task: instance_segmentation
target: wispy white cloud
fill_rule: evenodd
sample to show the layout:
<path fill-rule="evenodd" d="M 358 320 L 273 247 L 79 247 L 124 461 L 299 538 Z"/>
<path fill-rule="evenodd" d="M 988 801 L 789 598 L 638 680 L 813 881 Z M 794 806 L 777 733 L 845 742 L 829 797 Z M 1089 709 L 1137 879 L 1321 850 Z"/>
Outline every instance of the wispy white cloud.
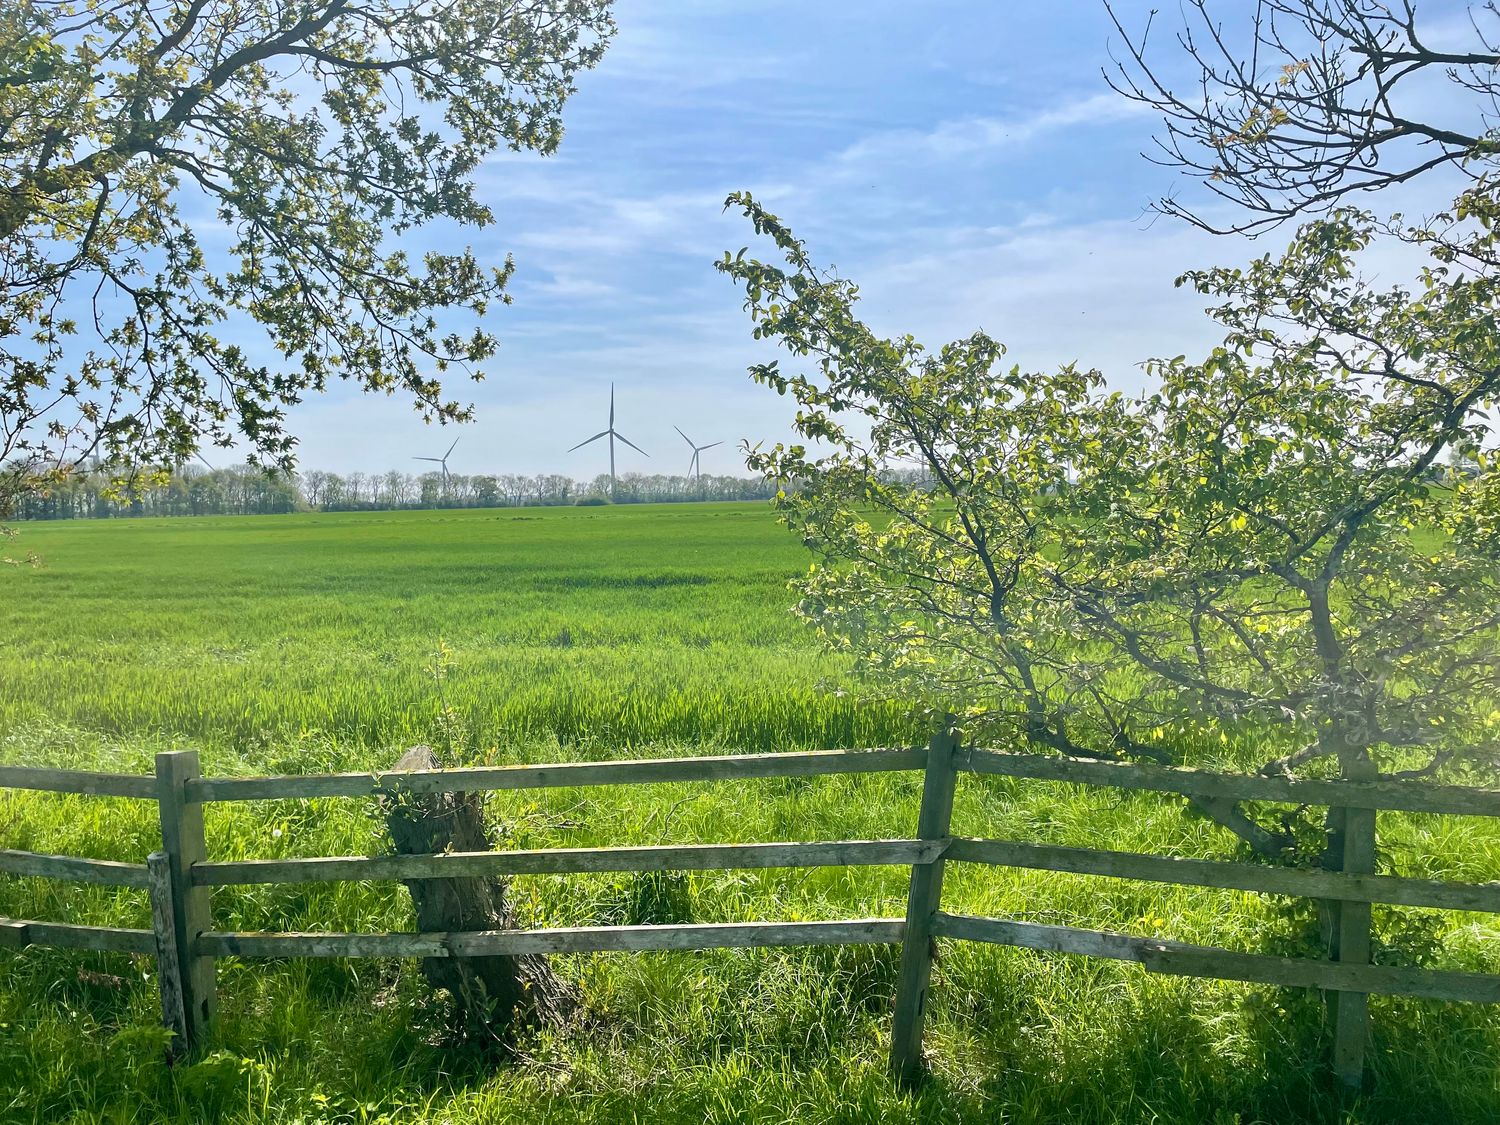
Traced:
<path fill-rule="evenodd" d="M 667 191 L 655 193 L 609 195 L 595 190 L 574 190 L 568 197 L 569 206 L 550 224 L 522 232 L 511 239 L 514 245 L 535 252 L 546 261 L 567 263 L 575 273 L 583 269 L 609 272 L 612 258 L 617 265 L 620 256 L 633 253 L 706 254 L 705 228 L 714 225 L 722 208 L 723 196 L 713 191 Z"/>
<path fill-rule="evenodd" d="M 526 288 L 532 292 L 548 297 L 575 300 L 599 300 L 615 298 L 621 295 L 619 287 L 601 282 L 588 277 L 556 272 L 551 279 L 526 283 Z"/>
<path fill-rule="evenodd" d="M 1020 146 L 1046 135 L 1081 131 L 1124 120 L 1151 116 L 1144 108 L 1111 92 L 1076 98 L 1017 117 L 966 117 L 944 121 L 929 129 L 903 128 L 876 132 L 849 145 L 834 157 L 833 164 L 844 167 L 878 165 L 921 160 L 951 161 L 978 155 L 991 155 L 1003 149 Z"/>
<path fill-rule="evenodd" d="M 679 102 L 705 91 L 786 78 L 810 60 L 811 49 L 787 51 L 715 34 L 711 6 L 700 3 L 667 8 L 625 2 L 615 12 L 621 30 L 610 47 L 608 64 L 613 77 L 632 86 L 635 96 L 663 93 Z"/>

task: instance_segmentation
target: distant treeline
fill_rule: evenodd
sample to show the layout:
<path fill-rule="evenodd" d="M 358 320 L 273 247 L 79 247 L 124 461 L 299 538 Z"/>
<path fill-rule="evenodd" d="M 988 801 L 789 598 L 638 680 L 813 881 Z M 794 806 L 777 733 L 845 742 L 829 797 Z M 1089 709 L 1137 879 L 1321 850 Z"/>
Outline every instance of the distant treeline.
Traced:
<path fill-rule="evenodd" d="M 219 469 L 189 466 L 152 479 L 121 480 L 119 472 L 95 465 L 70 474 L 21 499 L 16 517 L 31 520 L 165 516 L 279 514 L 300 511 L 364 511 L 433 508 L 479 508 L 565 505 L 606 502 L 611 494 L 608 475 L 585 482 L 561 475 L 485 474 L 450 474 L 445 488 L 441 473 L 334 473 L 317 470 L 288 475 L 245 465 Z M 701 478 L 630 473 L 617 478 L 615 503 L 647 503 L 770 499 L 776 492 L 775 484 L 759 478 L 705 475 Z"/>

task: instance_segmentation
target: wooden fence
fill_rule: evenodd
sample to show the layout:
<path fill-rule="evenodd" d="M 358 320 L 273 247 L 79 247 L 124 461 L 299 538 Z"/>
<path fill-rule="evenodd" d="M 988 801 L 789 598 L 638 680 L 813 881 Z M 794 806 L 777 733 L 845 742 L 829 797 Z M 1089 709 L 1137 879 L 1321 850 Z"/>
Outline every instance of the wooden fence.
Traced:
<path fill-rule="evenodd" d="M 1138 962 L 1152 972 L 1328 990 L 1334 1022 L 1333 1068 L 1350 1085 L 1363 1077 L 1368 993 L 1395 993 L 1442 1000 L 1500 1002 L 1500 975 L 1375 965 L 1370 959 L 1370 903 L 1500 913 L 1500 884 L 1464 884 L 1373 873 L 1375 809 L 1500 817 L 1500 792 L 1407 782 L 1283 779 L 965 748 L 946 730 L 924 748 L 810 752 L 402 772 L 242 778 L 203 778 L 195 752 L 160 753 L 154 777 L 0 766 L 0 787 L 156 801 L 163 845 L 141 864 L 0 850 L 0 873 L 147 890 L 152 908 L 152 929 L 129 929 L 0 918 L 0 947 L 35 945 L 144 954 L 156 957 L 165 1023 L 184 1047 L 202 1041 L 213 1018 L 217 957 L 445 957 L 504 954 L 866 944 L 901 945 L 890 1058 L 893 1074 L 906 1083 L 920 1078 L 922 1031 L 935 939 L 974 941 Z M 212 862 L 206 852 L 202 807 L 215 802 L 679 782 L 716 782 L 923 770 L 924 780 L 915 836 L 900 839 L 596 848 Z M 810 867 L 893 864 L 911 868 L 906 916 L 833 921 L 619 926 L 441 933 L 245 933 L 214 930 L 210 890 L 219 886 L 529 874 Z M 949 824 L 960 774 L 994 775 L 1213 798 L 1321 805 L 1356 812 L 1345 823 L 1368 825 L 1363 836 L 1346 829 L 1346 871 L 1318 871 L 952 836 Z M 1279 957 L 1073 927 L 948 913 L 941 909 L 944 866 L 950 862 L 1015 867 L 1318 899 L 1343 906 L 1342 932 L 1332 960 Z"/>

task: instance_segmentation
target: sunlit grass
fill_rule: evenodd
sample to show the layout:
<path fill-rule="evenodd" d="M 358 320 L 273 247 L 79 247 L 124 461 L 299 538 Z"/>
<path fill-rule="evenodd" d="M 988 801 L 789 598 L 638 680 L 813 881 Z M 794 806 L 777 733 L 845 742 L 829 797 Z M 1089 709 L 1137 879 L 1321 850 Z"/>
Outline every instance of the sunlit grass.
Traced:
<path fill-rule="evenodd" d="M 8 642 L 0 654 L 0 725 L 44 718 L 111 733 L 170 732 L 206 746 L 235 746 L 316 732 L 360 746 L 394 745 L 430 736 L 437 700 L 429 667 L 440 638 L 454 653 L 445 696 L 479 747 L 539 738 L 610 745 L 663 741 L 785 748 L 865 744 L 909 737 L 913 726 L 902 709 L 816 690 L 842 668 L 816 651 L 788 610 L 787 578 L 806 565 L 799 546 L 775 528 L 761 504 L 609 509 L 537 509 L 535 516 L 489 511 L 28 526 L 26 545 L 45 557 L 45 569 L 9 575 L 2 621 Z"/>
<path fill-rule="evenodd" d="M 529 1038 L 510 1062 L 441 1045 L 440 1022 L 413 962 L 220 962 L 221 1015 L 212 1044 L 188 1064 L 164 1068 L 148 961 L 41 950 L 0 954 L 0 1121 L 51 1122 L 1094 1122 L 1480 1122 L 1500 1119 L 1500 1021 L 1492 1008 L 1376 998 L 1376 1088 L 1357 1104 L 1340 1098 L 1324 1064 L 1319 998 L 1304 993 L 1149 976 L 1135 966 L 943 943 L 928 1041 L 935 1077 L 918 1096 L 896 1090 L 884 1074 L 896 953 L 884 948 L 558 957 L 587 999 L 589 1019 L 567 1033 Z M 402 514 L 69 525 L 26 529 L 47 568 L 8 576 L 0 657 L 0 760 L 148 772 L 157 749 L 199 747 L 209 774 L 303 772 L 388 766 L 407 744 L 457 735 L 462 760 L 509 762 L 908 742 L 922 733 L 907 709 L 865 699 L 788 615 L 785 583 L 807 560 L 758 505 L 696 508 Z M 921 779 L 901 774 L 702 785 L 673 784 L 493 794 L 489 811 L 505 847 L 891 837 L 913 832 Z M 512 888 L 523 917 L 537 926 L 900 915 L 907 873 L 870 868 L 518 878 Z M 944 891 L 947 909 L 1175 937 L 1248 950 L 1306 953 L 1309 915 L 1286 900 L 1228 892 L 952 864 Z M 965 778 L 954 815 L 957 833 L 1212 858 L 1236 857 L 1235 840 L 1167 798 L 999 778 Z M 334 799 L 210 806 L 209 853 L 216 860 L 377 853 L 386 847 L 373 801 Z M 139 860 L 158 843 L 152 805 L 125 801 L 0 792 L 0 846 Z M 215 924 L 226 929 L 402 929 L 412 920 L 400 885 L 352 883 L 216 890 Z M 1386 862 L 1406 874 L 1468 880 L 1500 879 L 1500 834 L 1489 821 L 1381 815 Z M 1387 958 L 1419 955 L 1436 938 L 1443 967 L 1500 970 L 1500 929 L 1485 915 L 1381 912 Z M 0 915 L 145 926 L 138 892 L 0 879 Z M 440 637 L 453 654 L 440 691 L 430 669 Z M 842 696 L 818 689 L 825 678 L 853 690 Z"/>

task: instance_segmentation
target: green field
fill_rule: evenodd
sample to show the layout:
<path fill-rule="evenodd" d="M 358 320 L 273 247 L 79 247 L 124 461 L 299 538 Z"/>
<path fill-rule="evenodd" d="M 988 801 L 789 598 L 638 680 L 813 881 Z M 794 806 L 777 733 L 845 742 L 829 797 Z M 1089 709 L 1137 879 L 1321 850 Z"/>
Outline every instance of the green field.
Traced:
<path fill-rule="evenodd" d="M 907 737 L 901 711 L 817 692 L 818 681 L 839 668 L 817 654 L 788 610 L 787 578 L 807 564 L 799 545 L 772 525 L 764 506 L 752 504 L 391 513 L 27 525 L 26 546 L 45 556 L 46 568 L 7 576 L 6 649 L 0 656 L 0 724 L 52 719 L 112 733 L 168 732 L 210 749 L 317 734 L 364 749 L 429 738 L 438 702 L 429 668 L 440 640 L 454 651 L 446 697 L 484 747 L 540 738 L 618 746 L 659 742 L 766 747 L 836 746 Z"/>
<path fill-rule="evenodd" d="M 414 962 L 220 963 L 221 1016 L 213 1044 L 185 1066 L 161 1067 L 153 982 L 131 958 L 37 950 L 0 956 L 0 1122 L 1170 1122 L 1479 1122 L 1500 1119 L 1500 1014 L 1483 1007 L 1375 998 L 1375 1087 L 1357 1104 L 1342 1101 L 1322 1063 L 1318 998 L 1300 993 L 1150 976 L 1131 966 L 960 945 L 941 951 L 928 1041 L 935 1076 L 918 1096 L 896 1091 L 883 1074 L 896 955 L 881 949 L 599 955 L 555 960 L 586 996 L 590 1017 L 577 1028 L 528 1040 L 513 1061 L 443 1046 Z M 508 762 L 900 743 L 923 736 L 913 709 L 863 692 L 790 615 L 787 582 L 809 559 L 761 505 L 680 505 L 26 525 L 23 543 L 45 567 L 0 573 L 0 761 L 146 771 L 157 749 L 199 747 L 210 774 L 382 767 L 415 741 L 434 742 L 459 761 Z M 901 836 L 913 831 L 920 778 L 891 775 L 705 786 L 672 785 L 495 795 L 490 810 L 509 847 Z M 899 915 L 904 908 L 904 869 L 519 878 L 513 886 L 525 919 L 539 925 Z M 957 867 L 947 877 L 946 908 L 1147 933 L 1259 951 L 1304 952 L 1309 916 L 1279 899 L 1039 873 Z M 1234 841 L 1164 798 L 972 777 L 960 784 L 956 832 L 1214 858 L 1235 856 Z M 377 853 L 383 843 L 369 802 L 327 800 L 210 807 L 210 852 L 214 859 Z M 138 860 L 155 845 L 154 811 L 120 801 L 0 793 L 0 846 Z M 393 885 L 249 887 L 215 893 L 215 923 L 227 929 L 408 928 L 406 892 Z M 1475 881 L 1500 878 L 1500 831 L 1486 822 L 1382 815 L 1382 843 L 1403 873 Z M 1382 911 L 1387 959 L 1500 971 L 1500 931 L 1487 916 Z M 7 878 L 0 882 L 0 915 L 146 925 L 141 895 Z"/>

